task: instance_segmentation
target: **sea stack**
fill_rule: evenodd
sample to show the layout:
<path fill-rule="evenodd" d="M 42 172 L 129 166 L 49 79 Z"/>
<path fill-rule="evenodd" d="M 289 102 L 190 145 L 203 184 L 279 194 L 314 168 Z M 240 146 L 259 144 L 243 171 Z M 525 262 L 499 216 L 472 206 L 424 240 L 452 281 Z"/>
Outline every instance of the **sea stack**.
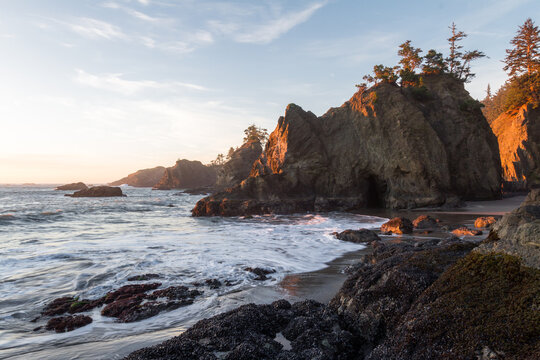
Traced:
<path fill-rule="evenodd" d="M 264 152 L 255 162 L 249 177 L 239 185 L 200 200 L 192 212 L 194 216 L 231 216 L 252 214 L 347 210 L 369 207 L 379 207 L 399 209 L 429 206 L 454 205 L 461 199 L 498 199 L 501 194 L 501 172 L 498 143 L 480 109 L 481 105 L 471 97 L 460 80 L 445 74 L 424 76 L 425 91 L 420 92 L 413 88 L 402 88 L 394 84 L 380 83 L 365 91 L 361 90 L 339 108 L 333 108 L 320 117 L 293 104 L 289 105 L 270 136 Z"/>

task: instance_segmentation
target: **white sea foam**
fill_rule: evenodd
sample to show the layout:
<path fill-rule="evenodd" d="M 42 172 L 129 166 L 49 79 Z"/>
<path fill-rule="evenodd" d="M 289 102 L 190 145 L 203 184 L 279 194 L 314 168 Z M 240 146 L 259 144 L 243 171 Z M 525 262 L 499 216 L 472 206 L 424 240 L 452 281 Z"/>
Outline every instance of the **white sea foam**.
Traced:
<path fill-rule="evenodd" d="M 181 327 L 238 303 L 238 295 L 255 287 L 276 284 L 287 274 L 319 270 L 328 262 L 347 252 L 359 249 L 363 246 L 339 241 L 330 233 L 350 228 L 377 227 L 387 219 L 342 213 L 278 216 L 274 215 L 256 216 L 250 219 L 236 218 L 192 218 L 189 212 L 199 197 L 190 195 L 174 196 L 172 191 L 161 192 L 125 187 L 126 198 L 72 199 L 50 189 L 5 187 L 0 189 L 0 214 L 18 214 L 9 221 L 0 222 L 0 350 L 10 348 L 10 354 L 21 354 L 43 348 L 59 348 L 81 342 L 97 341 Z M 30 331 L 36 324 L 30 323 L 50 300 L 61 296 L 100 297 L 107 292 L 127 284 L 127 277 L 156 272 L 163 286 L 188 285 L 208 279 L 229 280 L 233 285 L 214 289 L 204 288 L 204 294 L 191 305 L 137 323 L 119 324 L 93 310 L 93 324 L 63 335 Z M 245 267 L 259 267 L 276 270 L 266 282 L 256 281 L 252 273 L 245 271 Z"/>

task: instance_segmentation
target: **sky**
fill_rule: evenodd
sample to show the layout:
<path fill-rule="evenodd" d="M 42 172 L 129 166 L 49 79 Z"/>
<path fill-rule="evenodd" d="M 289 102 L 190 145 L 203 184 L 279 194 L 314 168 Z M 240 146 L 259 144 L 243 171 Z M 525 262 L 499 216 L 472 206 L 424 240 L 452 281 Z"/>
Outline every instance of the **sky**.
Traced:
<path fill-rule="evenodd" d="M 529 17 L 540 25 L 540 0 L 413 1 L 331 0 L 214 1 L 196 0 L 2 0 L 0 17 L 0 183 L 65 183 L 70 182 L 107 183 L 143 168 L 172 165 L 181 158 L 208 162 L 231 147 L 241 145 L 244 129 L 253 123 L 272 131 L 289 103 L 294 103 L 319 115 L 347 101 L 375 64 L 393 65 L 398 63 L 397 48 L 407 39 L 425 52 L 432 48 L 447 54 L 448 26 L 453 22 L 469 36 L 463 41 L 464 49 L 478 49 L 490 56 L 472 65 L 477 76 L 466 87 L 474 98 L 483 99 L 488 82 L 494 91 L 507 80 L 501 61 L 518 27 Z"/>

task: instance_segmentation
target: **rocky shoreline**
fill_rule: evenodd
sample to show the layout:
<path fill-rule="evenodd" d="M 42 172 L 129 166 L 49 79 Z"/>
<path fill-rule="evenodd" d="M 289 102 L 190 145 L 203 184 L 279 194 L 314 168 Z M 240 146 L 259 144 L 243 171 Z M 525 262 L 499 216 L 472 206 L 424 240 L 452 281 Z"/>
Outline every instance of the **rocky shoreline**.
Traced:
<path fill-rule="evenodd" d="M 405 359 L 537 359 L 540 353 L 540 263 L 527 259 L 526 266 L 519 254 L 521 234 L 532 234 L 540 222 L 540 191 L 533 191 L 523 205 L 497 222 L 487 239 L 481 244 L 477 237 L 451 235 L 450 228 L 444 228 L 445 236 L 430 237 L 415 230 L 417 234 L 385 237 L 381 240 L 371 238 L 372 253 L 364 256 L 360 262 L 350 267 L 348 278 L 328 305 L 308 300 L 292 304 L 282 299 L 267 305 L 249 304 L 217 316 L 202 320 L 182 334 L 161 344 L 136 351 L 125 359 Z M 528 238 L 529 251 L 539 251 L 538 240 Z M 516 223 L 516 216 L 522 220 Z"/>

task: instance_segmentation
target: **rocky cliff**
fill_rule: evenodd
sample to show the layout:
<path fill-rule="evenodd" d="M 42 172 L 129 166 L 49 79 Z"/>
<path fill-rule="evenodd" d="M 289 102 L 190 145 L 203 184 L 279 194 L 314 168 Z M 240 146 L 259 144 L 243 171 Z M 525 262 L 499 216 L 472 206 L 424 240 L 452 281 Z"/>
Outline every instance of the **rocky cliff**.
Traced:
<path fill-rule="evenodd" d="M 532 105 L 528 104 L 514 110 L 503 113 L 491 123 L 492 129 L 498 140 L 503 174 L 504 186 L 505 190 L 514 191 L 522 191 L 527 189 L 531 185 L 538 184 L 540 180 L 540 108 L 534 109 Z"/>
<path fill-rule="evenodd" d="M 253 164 L 259 157 L 262 153 L 263 150 L 260 141 L 250 141 L 245 143 L 239 148 L 235 150 L 228 161 L 223 166 L 218 173 L 217 180 L 215 186 L 218 189 L 223 189 L 231 187 L 238 184 L 249 176 Z"/>
<path fill-rule="evenodd" d="M 283 213 L 310 211 L 346 210 L 365 207 L 410 208 L 454 203 L 458 197 L 466 199 L 493 199 L 499 197 L 501 172 L 497 140 L 481 112 L 479 104 L 471 98 L 461 82 L 449 76 L 439 75 L 425 77 L 425 90 L 408 88 L 404 89 L 392 84 L 381 83 L 366 91 L 360 91 L 339 108 L 332 108 L 320 118 L 291 103 L 270 136 L 264 152 L 254 164 L 250 176 L 239 185 L 201 200 L 192 211 L 194 216 L 222 215 L 229 216 L 270 212 Z"/>
<path fill-rule="evenodd" d="M 177 161 L 174 167 L 166 168 L 162 177 L 154 187 L 154 189 L 164 190 L 173 189 L 182 189 L 203 187 L 215 185 L 218 169 L 214 166 L 205 166 L 199 161 L 192 161 L 183 159 Z"/>
<path fill-rule="evenodd" d="M 540 268 L 540 189 L 533 189 L 522 204 L 516 209 L 511 212 L 506 214 L 498 221 L 494 224 L 488 238 L 477 250 L 484 253 L 497 252 L 501 252 L 520 257 L 526 266 Z"/>
<path fill-rule="evenodd" d="M 109 185 L 114 186 L 119 186 L 125 184 L 135 187 L 152 187 L 160 181 L 163 176 L 166 168 L 162 166 L 158 166 L 158 167 L 146 169 L 139 170 L 121 179 L 110 183 Z"/>

